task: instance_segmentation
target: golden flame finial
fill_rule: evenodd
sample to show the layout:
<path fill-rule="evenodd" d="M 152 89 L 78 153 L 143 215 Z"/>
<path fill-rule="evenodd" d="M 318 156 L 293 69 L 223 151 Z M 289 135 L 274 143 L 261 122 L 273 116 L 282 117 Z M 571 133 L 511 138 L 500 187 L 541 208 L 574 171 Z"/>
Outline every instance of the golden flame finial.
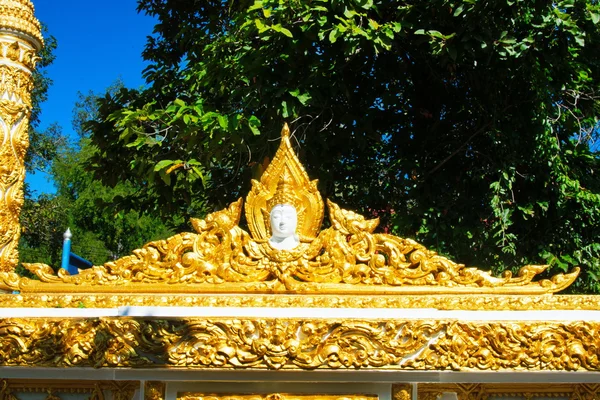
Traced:
<path fill-rule="evenodd" d="M 288 124 L 286 123 L 285 122 L 281 132 L 281 138 L 289 138 L 290 134 L 290 130 Z"/>

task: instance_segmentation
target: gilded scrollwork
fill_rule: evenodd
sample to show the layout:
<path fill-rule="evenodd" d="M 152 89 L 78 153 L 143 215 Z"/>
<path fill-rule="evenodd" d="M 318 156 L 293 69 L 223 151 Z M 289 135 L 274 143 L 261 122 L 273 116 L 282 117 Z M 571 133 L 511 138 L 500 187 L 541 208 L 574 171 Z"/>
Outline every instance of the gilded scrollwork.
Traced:
<path fill-rule="evenodd" d="M 10 274 L 18 263 L 17 247 L 20 236 L 21 228 L 19 220 L 20 212 L 23 202 L 23 185 L 25 174 L 24 158 L 29 145 L 28 132 L 29 117 L 31 106 L 31 94 L 33 87 L 32 71 L 37 61 L 36 51 L 40 49 L 43 43 L 39 23 L 33 14 L 33 5 L 27 0 L 0 0 L 0 270 Z"/>
<path fill-rule="evenodd" d="M 533 294 L 553 293 L 566 288 L 576 277 L 579 270 L 534 282 L 535 276 L 545 270 L 546 266 L 529 265 L 522 268 L 516 277 L 506 271 L 502 277 L 494 277 L 488 272 L 458 264 L 427 249 L 415 241 L 386 234 L 373 233 L 378 223 L 377 219 L 368 220 L 327 200 L 331 227 L 320 231 L 324 206 L 315 181 L 311 181 L 293 151 L 290 142 L 288 125 L 282 130 L 282 140 L 279 150 L 259 181 L 254 181 L 245 203 L 245 215 L 250 233 L 239 227 L 244 205 L 241 198 L 226 209 L 210 214 L 203 220 L 192 219 L 195 233 L 182 233 L 166 239 L 149 243 L 129 256 L 90 269 L 73 276 L 62 270 L 57 273 L 49 266 L 42 264 L 24 265 L 40 279 L 33 280 L 0 273 L 0 288 L 25 292 L 128 292 L 195 293 L 199 292 L 226 293 L 253 292 L 257 293 L 404 294 L 444 293 Z M 297 242 L 290 249 L 282 250 L 273 247 L 269 238 L 269 210 L 282 201 L 288 204 L 297 219 Z"/>
<path fill-rule="evenodd" d="M 118 318 L 62 319 L 39 318 L 35 319 L 7 319 L 0 321 L 0 365 L 6 366 L 143 368 L 232 369 L 342 369 L 371 368 L 401 370 L 449 370 L 472 371 L 495 370 L 530 370 L 599 371 L 600 322 L 464 322 L 452 320 L 379 320 L 329 319 L 325 320 L 202 318 L 168 319 L 128 319 Z"/>
<path fill-rule="evenodd" d="M 23 204 L 23 185 L 25 174 L 24 160 L 26 151 L 29 145 L 28 132 L 28 121 L 29 107 L 21 101 L 28 101 L 31 78 L 29 74 L 17 68 L 0 65 L 0 93 L 20 93 L 15 97 L 16 101 L 0 99 L 0 170 L 0 225 L 2 229 L 0 233 L 0 271 L 11 272 L 18 263 L 17 247 L 21 229 L 19 218 L 21 208 Z"/>
<path fill-rule="evenodd" d="M 36 64 L 39 59 L 36 49 L 26 45 L 18 41 L 14 41 L 14 38 L 0 36 L 0 53 L 4 56 L 6 61 L 12 62 L 12 65 L 22 65 L 19 69 L 29 73 L 34 69 Z M 30 100 L 30 93 L 22 93 L 26 95 L 24 99 Z M 30 101 L 22 101 L 26 104 L 30 104 Z M 19 90 L 13 92 L 19 94 L 21 94 Z M 30 86 L 29 82 L 23 82 L 29 86 Z"/>

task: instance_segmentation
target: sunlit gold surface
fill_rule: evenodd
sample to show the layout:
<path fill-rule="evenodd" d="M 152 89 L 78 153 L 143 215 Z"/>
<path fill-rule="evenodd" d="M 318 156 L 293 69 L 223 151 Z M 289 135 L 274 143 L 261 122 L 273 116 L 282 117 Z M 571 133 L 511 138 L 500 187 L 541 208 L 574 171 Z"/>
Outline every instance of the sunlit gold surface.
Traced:
<path fill-rule="evenodd" d="M 538 397 L 549 398 L 566 398 L 570 400 L 596 400 L 600 398 L 600 384 L 570 384 L 552 383 L 534 384 L 506 383 L 502 384 L 494 383 L 473 384 L 467 383 L 458 383 L 456 384 L 418 384 L 417 395 L 417 400 L 438 400 L 442 393 L 447 392 L 453 392 L 457 394 L 459 400 L 487 400 L 491 398 L 497 398 L 514 397 L 526 399 L 530 399 Z"/>
<path fill-rule="evenodd" d="M 32 4 L 25 0 L 0 0 L 0 174 L 0 271 L 9 272 L 13 271 L 18 262 L 17 248 L 21 230 L 19 218 L 23 200 L 23 185 L 25 174 L 24 160 L 26 151 L 29 145 L 28 132 L 29 117 L 31 106 L 31 92 L 33 88 L 33 80 L 31 74 L 37 60 L 36 51 L 42 47 L 42 39 L 39 22 L 34 17 Z"/>
<path fill-rule="evenodd" d="M 41 34 L 41 29 L 39 21 L 35 17 L 33 4 L 28 0 L 0 0 L 0 30 L 14 33 L 28 39 L 25 39 L 30 42 L 39 50 L 43 43 L 43 38 Z"/>
<path fill-rule="evenodd" d="M 464 322 L 453 320 L 380 320 L 332 319 L 327 320 L 214 318 L 150 319 L 107 318 L 72 319 L 7 319 L 0 321 L 0 366 L 72 367 L 111 367 L 214 369 L 340 369 L 371 368 L 397 370 L 458 370 L 462 371 L 493 370 L 530 370 L 599 371 L 600 322 Z"/>
<path fill-rule="evenodd" d="M 282 295 L 236 294 L 235 296 L 214 294 L 197 295 L 141 294 L 24 294 L 18 295 L 0 295 L 0 308 L 112 308 L 125 306 L 212 307 L 265 307 L 288 308 L 302 307 L 311 308 L 355 308 L 359 309 L 378 308 L 396 308 L 405 309 L 416 308 L 448 310 L 600 310 L 600 296 L 586 295 L 571 296 L 567 295 L 540 295 L 534 296 L 512 295 L 437 295 L 433 296 L 413 295 L 392 296 L 384 295 Z"/>
<path fill-rule="evenodd" d="M 0 274 L 0 288 L 24 292 L 149 293 L 196 293 L 200 292 L 229 293 L 252 292 L 258 293 L 425 294 L 461 293 L 528 294 L 552 293 L 564 289 L 576 278 L 578 271 L 534 282 L 533 278 L 547 266 L 530 265 L 523 267 L 516 277 L 507 272 L 500 278 L 493 277 L 487 272 L 455 263 L 411 240 L 390 235 L 373 233 L 378 223 L 377 219 L 369 220 L 328 200 L 330 228 L 320 231 L 324 207 L 315 182 L 310 180 L 291 148 L 287 124 L 282 131 L 282 141 L 276 155 L 259 182 L 254 181 L 246 202 L 245 212 L 250 234 L 239 227 L 242 210 L 242 198 L 225 209 L 211 214 L 203 220 L 192 219 L 196 232 L 179 234 L 167 239 L 149 243 L 131 255 L 82 272 L 72 277 L 62 269 L 56 275 L 52 268 L 43 264 L 25 265 L 40 281 L 19 277 L 15 274 Z M 277 250 L 269 244 L 269 208 L 284 199 L 297 209 L 299 245 L 291 250 Z M 286 186 L 285 194 L 277 192 L 277 188 Z"/>

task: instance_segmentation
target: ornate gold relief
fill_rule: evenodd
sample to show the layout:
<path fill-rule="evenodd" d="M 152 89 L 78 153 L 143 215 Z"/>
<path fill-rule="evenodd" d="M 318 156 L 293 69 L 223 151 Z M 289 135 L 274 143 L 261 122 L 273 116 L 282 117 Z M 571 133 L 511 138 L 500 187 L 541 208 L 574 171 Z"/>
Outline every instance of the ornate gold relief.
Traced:
<path fill-rule="evenodd" d="M 540 397 L 547 398 L 552 397 L 567 398 L 570 400 L 595 400 L 600 398 L 600 384 L 563 384 L 559 383 L 527 384 L 513 383 L 495 384 L 471 384 L 467 383 L 445 384 L 427 384 L 419 384 L 417 390 L 417 396 L 418 400 L 438 400 L 443 393 L 448 392 L 453 392 L 457 394 L 458 400 L 488 400 L 489 398 L 514 397 L 529 399 Z"/>
<path fill-rule="evenodd" d="M 68 394 L 78 393 L 83 394 L 89 394 L 89 400 L 104 400 L 104 392 L 111 392 L 113 400 L 132 400 L 134 392 L 139 388 L 139 382 L 135 381 L 105 381 L 83 380 L 72 380 L 16 379 L 5 379 L 0 381 L 0 400 L 19 400 L 18 393 L 47 393 L 46 400 L 60 400 L 63 393 Z"/>
<path fill-rule="evenodd" d="M 23 204 L 23 183 L 25 176 L 24 156 L 29 144 L 28 135 L 28 117 L 29 109 L 24 104 L 12 102 L 4 99 L 0 99 L 0 230 L 0 271 L 12 271 L 18 262 L 17 248 L 21 230 L 19 218 L 21 208 Z M 0 65 L 0 92 L 4 89 L 5 79 L 11 82 L 13 79 L 30 78 L 27 74 L 20 70 Z M 11 73 L 20 77 L 13 76 L 9 77 Z"/>
<path fill-rule="evenodd" d="M 145 386 L 144 393 L 144 400 L 165 400 L 166 383 L 159 381 L 146 381 Z"/>
<path fill-rule="evenodd" d="M 43 44 L 43 38 L 41 32 L 40 22 L 35 18 L 33 4 L 28 0 L 0 0 L 0 31 L 13 32 L 17 32 L 28 37 L 29 41 L 33 42 L 38 50 Z"/>
<path fill-rule="evenodd" d="M 317 394 L 288 394 L 284 393 L 262 394 L 208 394 L 189 392 L 183 392 L 177 394 L 177 400 L 376 400 L 379 398 L 374 395 L 355 395 L 357 394 L 345 395 Z"/>
<path fill-rule="evenodd" d="M 412 385 L 410 384 L 397 384 L 392 386 L 392 394 L 393 400 L 412 400 Z"/>
<path fill-rule="evenodd" d="M 167 319 L 128 319 L 124 318 L 68 319 L 39 318 L 35 319 L 7 319 L 0 321 L 0 366 L 146 368 L 227 369 L 342 369 L 371 368 L 397 370 L 446 370 L 469 371 L 496 370 L 530 370 L 600 371 L 600 322 L 464 322 L 449 320 L 372 320 L 337 319 L 320 320 L 205 318 Z"/>
<path fill-rule="evenodd" d="M 282 141 L 276 155 L 259 182 L 255 181 L 246 201 L 245 213 L 250 233 L 238 227 L 243 207 L 241 198 L 226 209 L 210 214 L 203 220 L 192 219 L 195 233 L 182 233 L 167 239 L 149 243 L 129 256 L 90 269 L 72 277 L 62 269 L 56 275 L 51 267 L 43 264 L 26 265 L 40 280 L 21 278 L 14 274 L 0 274 L 0 288 L 24 292 L 67 293 L 150 293 L 236 293 L 245 292 L 268 293 L 387 294 L 467 294 L 535 294 L 554 293 L 567 287 L 577 277 L 579 270 L 535 282 L 533 277 L 545 270 L 546 266 L 530 265 L 523 267 L 515 277 L 508 271 L 500 278 L 491 276 L 488 272 L 458 264 L 429 250 L 412 240 L 373 232 L 378 223 L 378 219 L 370 220 L 327 201 L 331 228 L 320 231 L 323 214 L 323 204 L 315 180 L 311 182 L 292 149 L 287 124 L 282 131 Z M 269 209 L 276 203 L 292 205 L 297 218 L 297 245 L 288 250 L 280 250 L 271 245 L 269 238 Z"/>
<path fill-rule="evenodd" d="M 25 175 L 24 158 L 29 145 L 28 134 L 29 115 L 31 107 L 31 92 L 33 88 L 33 80 L 31 74 L 37 60 L 36 51 L 41 49 L 43 42 L 39 23 L 33 14 L 33 6 L 29 0 L 0 0 L 0 271 L 9 272 L 13 271 L 18 262 L 17 247 L 21 230 L 19 219 L 20 212 L 23 202 L 23 183 Z"/>

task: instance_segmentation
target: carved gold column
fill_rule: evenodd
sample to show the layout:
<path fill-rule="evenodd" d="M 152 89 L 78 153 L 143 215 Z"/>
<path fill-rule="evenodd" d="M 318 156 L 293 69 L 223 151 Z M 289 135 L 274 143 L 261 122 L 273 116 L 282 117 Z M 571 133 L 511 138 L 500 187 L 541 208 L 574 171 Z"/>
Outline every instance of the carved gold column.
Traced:
<path fill-rule="evenodd" d="M 0 0 L 0 271 L 12 272 L 18 263 L 17 248 L 21 230 L 19 218 L 23 200 L 23 183 L 25 175 L 24 159 L 29 143 L 28 134 L 29 118 L 31 110 L 31 94 L 33 87 L 32 73 L 37 59 L 36 54 L 42 47 L 43 43 L 39 22 L 34 16 L 34 9 L 30 0 Z"/>

